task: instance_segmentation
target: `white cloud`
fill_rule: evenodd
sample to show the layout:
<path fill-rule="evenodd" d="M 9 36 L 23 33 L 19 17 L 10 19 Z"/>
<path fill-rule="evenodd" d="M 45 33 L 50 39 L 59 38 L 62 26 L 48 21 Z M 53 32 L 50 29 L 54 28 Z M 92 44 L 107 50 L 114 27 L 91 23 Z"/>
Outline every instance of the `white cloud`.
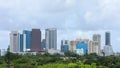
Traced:
<path fill-rule="evenodd" d="M 79 0 L 57 0 L 53 1 L 49 0 L 13 0 L 0 0 L 0 8 L 1 12 L 0 17 L 4 19 L 1 19 L 0 22 L 4 24 L 0 24 L 0 26 L 4 26 L 5 27 L 0 27 L 0 29 L 13 29 L 17 27 L 18 29 L 25 28 L 39 27 L 40 26 L 42 28 L 46 28 L 40 25 L 45 23 L 50 27 L 67 28 L 71 27 L 75 29 L 83 29 L 88 30 L 91 28 L 92 31 L 94 25 L 94 29 L 96 29 L 96 30 L 100 28 L 103 29 L 99 26 L 106 27 L 105 29 L 112 29 L 110 28 L 111 26 L 113 30 L 114 29 L 119 28 L 119 18 L 120 16 L 119 11 L 119 7 L 120 1 L 118 0 L 101 0 L 93 1 L 95 0 L 89 1 L 90 0 L 85 1 Z M 69 24 L 69 21 L 71 24 L 69 25 L 65 26 L 63 25 L 64 23 Z M 14 26 L 12 25 L 16 25 L 17 26 L 7 28 L 9 27 L 7 26 Z M 87 27 L 89 28 L 84 28 L 83 25 L 89 26 Z M 68 16 L 73 16 L 71 20 L 69 19 L 70 17 Z M 71 26 L 72 23 L 75 26 Z M 113 19 L 111 22 L 110 19 Z M 107 24 L 111 24 L 108 26 L 107 25 Z M 33 23 L 34 21 L 34 25 Z M 5 26 L 6 24 L 6 28 Z M 67 27 L 68 26 L 70 27 Z"/>
<path fill-rule="evenodd" d="M 59 39 L 61 39 L 65 37 L 69 39 L 74 39 L 78 37 L 87 37 L 97 31 L 99 32 L 97 33 L 102 33 L 106 30 L 112 30 L 112 31 L 120 29 L 119 25 L 120 25 L 119 21 L 120 15 L 120 0 L 0 0 L 0 31 L 13 30 L 19 30 L 35 28 L 39 28 L 43 29 L 51 27 L 55 27 L 59 29 L 60 30 L 64 30 L 62 31 L 66 33 L 61 33 L 60 31 L 59 37 L 60 35 Z M 1 34 L 0 37 L 1 38 L 3 38 Z M 1 31 L 0 33 L 2 33 Z"/>
<path fill-rule="evenodd" d="M 87 24 L 92 24 L 96 23 L 96 18 L 97 18 L 94 14 L 94 13 L 87 11 L 84 16 L 84 18 Z"/>

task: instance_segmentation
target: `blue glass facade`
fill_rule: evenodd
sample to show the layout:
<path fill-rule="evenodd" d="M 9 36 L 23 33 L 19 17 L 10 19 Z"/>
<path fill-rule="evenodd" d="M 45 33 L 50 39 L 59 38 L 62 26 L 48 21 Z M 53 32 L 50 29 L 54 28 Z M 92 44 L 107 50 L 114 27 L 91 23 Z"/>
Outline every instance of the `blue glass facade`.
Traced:
<path fill-rule="evenodd" d="M 88 45 L 84 42 L 79 42 L 78 44 L 77 42 L 76 49 L 83 49 L 85 55 L 86 54 L 88 53 Z"/>
<path fill-rule="evenodd" d="M 64 52 L 65 53 L 69 51 L 69 49 L 68 40 L 62 40 L 61 43 L 61 52 Z"/>
<path fill-rule="evenodd" d="M 41 45 L 40 49 L 41 47 L 41 51 L 42 50 L 46 49 L 46 43 L 45 39 L 43 39 Z"/>
<path fill-rule="evenodd" d="M 69 46 L 67 45 L 63 45 L 65 46 L 61 46 L 61 51 L 65 53 L 68 52 L 69 48 Z"/>
<path fill-rule="evenodd" d="M 23 33 L 24 34 L 26 34 L 26 49 L 30 49 L 31 47 L 31 31 L 24 30 Z"/>
<path fill-rule="evenodd" d="M 61 45 L 68 45 L 68 40 L 61 40 Z"/>
<path fill-rule="evenodd" d="M 23 34 L 20 34 L 20 52 L 23 52 Z"/>
<path fill-rule="evenodd" d="M 110 32 L 106 32 L 105 35 L 105 45 L 111 45 L 110 40 Z"/>

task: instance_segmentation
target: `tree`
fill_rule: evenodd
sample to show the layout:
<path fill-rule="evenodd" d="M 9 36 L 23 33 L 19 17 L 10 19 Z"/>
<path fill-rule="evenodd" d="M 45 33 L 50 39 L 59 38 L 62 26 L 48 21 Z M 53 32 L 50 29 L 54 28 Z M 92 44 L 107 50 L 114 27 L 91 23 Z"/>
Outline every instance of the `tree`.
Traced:
<path fill-rule="evenodd" d="M 11 54 L 8 50 L 7 53 L 5 56 L 5 58 L 4 58 L 7 65 L 7 68 L 10 68 L 10 54 Z"/>

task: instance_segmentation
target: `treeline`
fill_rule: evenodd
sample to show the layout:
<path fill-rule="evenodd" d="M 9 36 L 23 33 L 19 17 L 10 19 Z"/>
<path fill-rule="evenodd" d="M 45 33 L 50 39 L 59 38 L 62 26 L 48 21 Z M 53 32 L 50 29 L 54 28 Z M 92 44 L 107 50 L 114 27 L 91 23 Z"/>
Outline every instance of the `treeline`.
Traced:
<path fill-rule="evenodd" d="M 0 58 L 0 68 L 120 68 L 120 56 L 97 56 L 96 54 L 92 54 L 88 55 L 80 56 L 71 52 L 66 53 L 65 55 L 61 55 L 57 54 L 51 55 L 47 53 L 43 55 L 35 55 L 37 56 L 31 55 L 21 55 L 15 54 L 8 52 L 5 56 L 1 57 Z"/>
<path fill-rule="evenodd" d="M 38 66 L 38 68 L 97 68 L 95 63 L 92 63 L 91 65 L 80 63 L 82 62 L 79 62 L 75 63 L 63 64 L 62 63 L 60 64 L 56 63 L 52 64 L 47 64 L 42 66 Z M 99 68 L 100 68 L 100 67 L 99 66 Z"/>

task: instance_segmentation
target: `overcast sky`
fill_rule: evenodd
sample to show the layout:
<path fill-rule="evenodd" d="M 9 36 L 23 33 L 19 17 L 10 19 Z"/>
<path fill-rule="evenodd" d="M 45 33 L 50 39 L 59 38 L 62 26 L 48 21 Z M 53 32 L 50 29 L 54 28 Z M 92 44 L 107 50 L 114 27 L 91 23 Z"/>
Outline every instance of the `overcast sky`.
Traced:
<path fill-rule="evenodd" d="M 58 48 L 60 48 L 60 40 L 63 39 L 73 40 L 79 38 L 87 38 L 92 39 L 92 35 L 97 33 L 100 34 L 101 34 L 102 38 L 102 48 L 104 45 L 104 39 L 105 31 L 110 31 L 111 33 L 111 45 L 112 45 L 115 52 L 120 52 L 120 30 L 120 0 L 0 0 L 0 44 L 0 48 L 7 48 L 7 47 L 9 44 L 9 35 L 10 31 L 16 30 L 21 31 L 26 29 L 30 30 L 33 28 L 39 28 L 43 31 L 47 28 L 57 28 L 58 30 Z M 43 34 L 43 39 L 44 37 L 44 32 L 42 32 Z"/>

